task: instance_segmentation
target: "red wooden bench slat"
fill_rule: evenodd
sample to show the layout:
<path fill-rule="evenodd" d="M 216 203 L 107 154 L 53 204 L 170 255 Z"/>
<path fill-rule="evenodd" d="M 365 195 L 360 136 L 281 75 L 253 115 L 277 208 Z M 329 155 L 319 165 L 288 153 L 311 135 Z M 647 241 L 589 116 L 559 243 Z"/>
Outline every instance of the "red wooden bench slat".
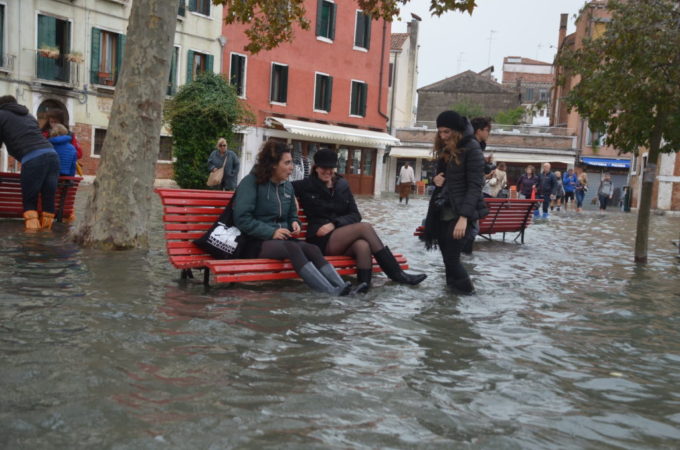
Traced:
<path fill-rule="evenodd" d="M 0 217 L 8 217 L 21 218 L 23 215 L 23 204 L 20 181 L 20 174 L 16 173 L 0 172 Z M 76 195 L 78 187 L 83 178 L 79 177 L 72 177 L 60 176 L 58 180 L 57 192 L 55 197 L 56 209 L 57 215 L 62 211 L 64 216 L 70 216 L 74 212 Z M 37 210 L 41 210 L 41 206 L 39 202 Z"/>
<path fill-rule="evenodd" d="M 171 264 L 178 269 L 205 269 L 213 273 L 217 282 L 242 282 L 298 278 L 289 260 L 282 261 L 267 259 L 248 259 L 218 260 L 194 245 L 192 241 L 201 236 L 217 219 L 233 196 L 232 192 L 204 190 L 172 189 L 161 188 L 154 191 L 160 196 L 163 207 L 163 218 L 167 252 Z M 340 274 L 347 275 L 356 273 L 356 261 L 349 256 L 327 257 Z M 298 214 L 302 223 L 301 239 L 306 235 L 307 224 L 304 211 L 300 210 Z M 409 269 L 406 258 L 402 255 L 394 254 L 403 270 Z M 373 271 L 380 273 L 381 269 L 374 260 Z"/>

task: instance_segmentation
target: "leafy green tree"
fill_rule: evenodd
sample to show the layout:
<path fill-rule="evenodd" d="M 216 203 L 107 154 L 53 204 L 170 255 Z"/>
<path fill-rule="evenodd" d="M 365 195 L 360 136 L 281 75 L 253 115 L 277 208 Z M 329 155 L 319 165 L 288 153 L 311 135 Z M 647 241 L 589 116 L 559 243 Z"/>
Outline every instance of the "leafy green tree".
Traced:
<path fill-rule="evenodd" d="M 494 122 L 498 124 L 505 125 L 518 125 L 522 123 L 527 112 L 524 106 L 518 106 L 518 107 L 497 113 L 494 118 Z"/>
<path fill-rule="evenodd" d="M 485 111 L 481 105 L 464 100 L 452 105 L 451 109 L 466 117 L 470 118 L 486 116 L 488 115 Z"/>
<path fill-rule="evenodd" d="M 648 163 L 642 178 L 642 190 L 639 203 L 634 261 L 643 263 L 647 261 L 649 224 L 653 185 L 656 175 L 659 152 L 679 151 L 680 146 L 680 3 L 676 0 L 644 0 L 628 1 L 610 0 L 607 6 L 612 13 L 612 20 L 601 37 L 584 41 L 582 48 L 562 55 L 559 62 L 581 80 L 568 95 L 567 102 L 588 120 L 592 130 L 606 132 L 606 144 L 626 153 L 638 154 L 640 148 L 648 148 Z"/>
<path fill-rule="evenodd" d="M 172 131 L 173 139 L 174 171 L 175 179 L 181 188 L 204 188 L 207 177 L 207 160 L 217 141 L 222 136 L 232 143 L 235 129 L 238 125 L 253 122 L 253 116 L 249 109 L 240 101 L 234 88 L 222 76 L 212 73 L 205 73 L 193 81 L 182 86 L 174 98 L 166 104 L 164 116 Z"/>

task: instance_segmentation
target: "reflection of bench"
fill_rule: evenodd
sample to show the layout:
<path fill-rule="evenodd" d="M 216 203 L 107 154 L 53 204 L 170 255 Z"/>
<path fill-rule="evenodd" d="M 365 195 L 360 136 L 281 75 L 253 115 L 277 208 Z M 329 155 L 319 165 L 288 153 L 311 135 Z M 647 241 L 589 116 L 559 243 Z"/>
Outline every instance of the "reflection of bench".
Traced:
<path fill-rule="evenodd" d="M 12 173 L 0 172 L 0 217 L 23 218 L 23 206 L 20 179 L 20 173 Z M 72 177 L 60 176 L 59 178 L 55 201 L 55 210 L 56 220 L 60 221 L 73 215 L 74 210 L 76 193 L 80 182 L 82 181 L 82 177 Z M 38 209 L 42 209 L 39 204 Z"/>
<path fill-rule="evenodd" d="M 491 235 L 495 233 L 503 233 L 503 240 L 505 240 L 505 233 L 512 232 L 519 233 L 514 237 L 515 242 L 519 237 L 524 244 L 524 231 L 532 223 L 533 210 L 540 204 L 541 200 L 513 199 L 485 198 L 489 210 L 489 214 L 479 222 L 479 235 L 486 239 L 491 240 Z M 419 226 L 413 235 L 420 236 L 423 234 L 424 226 Z"/>
<path fill-rule="evenodd" d="M 259 259 L 241 259 L 219 260 L 194 245 L 192 241 L 205 233 L 217 219 L 233 196 L 232 192 L 209 190 L 172 189 L 155 189 L 163 204 L 163 219 L 168 256 L 172 265 L 181 270 L 181 279 L 193 278 L 192 269 L 204 269 L 204 284 L 208 285 L 211 272 L 218 283 L 258 281 L 297 278 L 289 260 Z M 353 258 L 342 256 L 335 256 L 326 258 L 342 275 L 356 274 L 356 263 Z M 401 255 L 395 255 L 403 270 L 408 269 L 406 259 Z M 306 228 L 306 219 L 301 212 L 300 217 L 303 224 L 302 239 Z M 374 260 L 374 273 L 382 270 Z"/>

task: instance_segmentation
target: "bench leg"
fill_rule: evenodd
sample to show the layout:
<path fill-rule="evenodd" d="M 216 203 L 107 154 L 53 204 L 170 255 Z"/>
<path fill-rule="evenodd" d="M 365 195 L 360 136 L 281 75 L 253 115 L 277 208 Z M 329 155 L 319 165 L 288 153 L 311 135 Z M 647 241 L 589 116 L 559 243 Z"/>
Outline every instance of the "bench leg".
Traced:
<path fill-rule="evenodd" d="M 193 273 L 191 269 L 182 269 L 181 272 L 181 280 L 191 279 L 195 278 L 193 276 Z"/>
<path fill-rule="evenodd" d="M 205 287 L 209 286 L 210 276 L 210 272 L 208 268 L 204 268 L 204 276 L 203 283 Z"/>

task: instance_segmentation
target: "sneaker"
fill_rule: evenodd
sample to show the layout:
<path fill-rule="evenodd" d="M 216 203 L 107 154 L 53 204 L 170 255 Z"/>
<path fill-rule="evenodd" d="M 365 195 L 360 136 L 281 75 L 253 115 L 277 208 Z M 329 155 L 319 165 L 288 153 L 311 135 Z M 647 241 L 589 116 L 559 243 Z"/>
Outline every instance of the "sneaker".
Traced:
<path fill-rule="evenodd" d="M 551 216 L 547 213 L 543 213 L 542 216 L 543 219 L 547 219 Z"/>

